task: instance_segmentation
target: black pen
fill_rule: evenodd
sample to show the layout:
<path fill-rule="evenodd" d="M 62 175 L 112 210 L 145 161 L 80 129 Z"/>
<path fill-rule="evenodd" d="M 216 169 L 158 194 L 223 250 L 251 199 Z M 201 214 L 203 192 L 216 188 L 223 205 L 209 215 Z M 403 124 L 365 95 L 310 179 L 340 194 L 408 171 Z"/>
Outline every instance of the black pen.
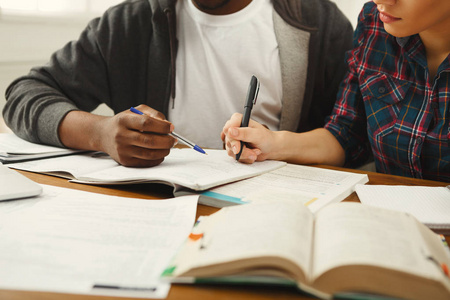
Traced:
<path fill-rule="evenodd" d="M 245 104 L 244 109 L 243 118 L 241 122 L 240 127 L 246 127 L 248 126 L 253 106 L 256 102 L 260 86 L 260 83 L 257 77 L 253 76 L 252 75 L 248 90 Z M 244 147 L 245 143 L 241 141 L 241 145 L 240 150 L 238 154 L 236 154 L 236 160 L 239 160 L 240 157 Z"/>

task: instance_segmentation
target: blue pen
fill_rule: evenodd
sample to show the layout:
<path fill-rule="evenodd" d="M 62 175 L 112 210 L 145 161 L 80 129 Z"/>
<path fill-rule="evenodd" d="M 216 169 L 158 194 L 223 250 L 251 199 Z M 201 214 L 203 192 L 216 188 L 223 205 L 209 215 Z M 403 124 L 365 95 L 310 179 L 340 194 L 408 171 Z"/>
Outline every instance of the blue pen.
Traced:
<path fill-rule="evenodd" d="M 174 132 L 168 134 L 176 138 L 184 144 L 203 154 L 207 154 L 202 148 L 183 137 Z M 130 110 L 132 112 L 140 115 L 144 115 L 144 113 L 133 107 L 131 107 Z"/>

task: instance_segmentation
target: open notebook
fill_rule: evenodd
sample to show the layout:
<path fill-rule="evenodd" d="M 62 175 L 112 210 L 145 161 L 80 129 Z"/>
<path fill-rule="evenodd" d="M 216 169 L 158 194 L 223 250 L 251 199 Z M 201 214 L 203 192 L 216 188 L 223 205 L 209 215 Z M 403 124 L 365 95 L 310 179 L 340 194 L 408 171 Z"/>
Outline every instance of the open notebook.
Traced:
<path fill-rule="evenodd" d="M 5 166 L 0 163 L 0 201 L 34 196 L 39 195 L 42 191 L 42 187 L 37 183 L 31 180 L 14 170 L 12 170 Z"/>

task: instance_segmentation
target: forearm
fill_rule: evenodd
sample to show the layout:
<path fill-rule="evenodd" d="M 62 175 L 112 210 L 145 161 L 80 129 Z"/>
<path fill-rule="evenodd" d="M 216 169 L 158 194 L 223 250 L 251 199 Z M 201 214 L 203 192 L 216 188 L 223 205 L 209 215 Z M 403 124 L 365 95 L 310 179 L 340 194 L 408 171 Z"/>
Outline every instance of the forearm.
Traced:
<path fill-rule="evenodd" d="M 337 166 L 343 166 L 345 161 L 345 153 L 343 148 L 334 136 L 326 129 L 321 128 L 312 131 L 301 133 L 297 133 L 285 131 L 274 132 L 274 147 L 268 159 L 279 160 L 297 164 L 323 164 Z"/>
<path fill-rule="evenodd" d="M 77 109 L 71 101 L 66 98 L 63 94 L 41 81 L 28 76 L 29 77 L 23 77 L 13 82 L 8 88 L 6 92 L 7 101 L 3 111 L 3 118 L 10 129 L 18 136 L 30 142 L 46 144 L 60 147 L 63 146 L 58 138 L 57 131 L 61 118 L 70 111 Z"/>
<path fill-rule="evenodd" d="M 62 120 L 58 129 L 58 134 L 61 141 L 68 148 L 88 150 L 99 151 L 104 151 L 101 142 L 103 124 L 108 117 L 97 115 L 82 111 L 71 111 Z"/>

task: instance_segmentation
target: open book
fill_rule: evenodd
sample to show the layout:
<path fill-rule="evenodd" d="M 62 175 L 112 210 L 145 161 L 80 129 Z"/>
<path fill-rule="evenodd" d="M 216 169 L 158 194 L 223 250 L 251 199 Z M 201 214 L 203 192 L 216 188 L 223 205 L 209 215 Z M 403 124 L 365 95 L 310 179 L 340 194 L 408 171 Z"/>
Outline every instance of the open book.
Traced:
<path fill-rule="evenodd" d="M 342 201 L 354 191 L 357 184 L 364 184 L 368 182 L 368 175 L 349 172 L 325 169 L 311 166 L 288 164 L 285 166 L 258 176 L 216 187 L 200 193 L 199 203 L 220 208 L 233 205 L 251 203 L 257 203 L 269 201 L 292 200 L 301 202 L 313 212 L 316 212 L 326 205 Z"/>
<path fill-rule="evenodd" d="M 314 215 L 300 202 L 279 202 L 242 205 L 223 208 L 219 212 L 199 220 L 189 237 L 163 274 L 163 278 L 175 283 L 211 282 L 232 283 L 294 284 L 302 290 L 327 300 L 337 294 L 356 292 L 412 299 L 450 299 L 450 279 L 442 267 L 450 265 L 449 253 L 438 236 L 409 214 L 348 202 L 327 206 Z"/>
<path fill-rule="evenodd" d="M 53 175 L 72 179 L 76 182 L 81 183 L 102 185 L 113 184 L 156 183 L 161 183 L 173 186 L 175 192 L 184 187 L 194 190 L 204 190 L 219 185 L 261 174 L 284 166 L 286 162 L 272 161 L 259 162 L 251 165 L 239 163 L 227 155 L 226 150 L 208 150 L 208 155 L 201 154 L 189 148 L 180 149 L 174 148 L 160 165 L 149 168 L 133 168 L 120 165 L 107 155 L 100 152 L 75 155 L 68 157 L 62 157 L 12 164 L 8 166 L 17 169 Z"/>
<path fill-rule="evenodd" d="M 75 150 L 44 145 L 39 144 L 31 143 L 20 138 L 14 134 L 10 133 L 0 133 L 0 162 L 5 164 L 15 162 L 19 162 L 40 159 L 44 158 L 61 156 L 75 154 L 87 151 L 82 150 Z"/>

